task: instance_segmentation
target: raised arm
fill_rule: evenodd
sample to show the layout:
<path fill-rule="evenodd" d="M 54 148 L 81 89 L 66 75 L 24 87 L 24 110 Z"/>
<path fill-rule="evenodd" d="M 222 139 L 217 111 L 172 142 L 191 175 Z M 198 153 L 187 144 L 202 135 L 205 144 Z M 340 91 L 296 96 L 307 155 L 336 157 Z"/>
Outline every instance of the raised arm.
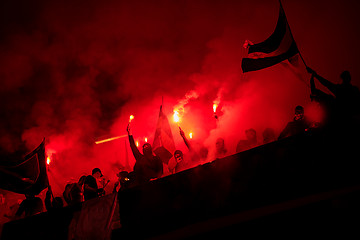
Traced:
<path fill-rule="evenodd" d="M 186 137 L 184 132 L 179 126 L 180 132 L 180 134 L 183 139 L 184 142 L 188 149 L 191 150 L 192 148 L 190 143 Z"/>
<path fill-rule="evenodd" d="M 140 159 L 142 155 L 138 149 L 136 145 L 133 137 L 131 133 L 130 124 L 129 124 L 127 128 L 128 135 L 129 139 L 130 146 L 134 156 L 136 160 Z"/>
<path fill-rule="evenodd" d="M 335 94 L 336 90 L 336 84 L 335 84 L 324 78 L 316 73 L 316 71 L 315 71 L 309 67 L 307 67 L 307 71 L 312 74 L 312 77 L 314 77 L 318 79 L 321 84 L 327 88 L 333 93 Z"/>

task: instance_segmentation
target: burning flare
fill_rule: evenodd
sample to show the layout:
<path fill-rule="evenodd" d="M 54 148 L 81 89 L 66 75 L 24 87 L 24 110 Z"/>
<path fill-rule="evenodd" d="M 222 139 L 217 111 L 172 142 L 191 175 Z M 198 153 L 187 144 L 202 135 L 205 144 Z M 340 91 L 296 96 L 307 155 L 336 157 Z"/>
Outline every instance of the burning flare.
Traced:
<path fill-rule="evenodd" d="M 189 138 L 192 139 L 193 137 L 193 133 L 191 131 L 189 134 Z"/>
<path fill-rule="evenodd" d="M 49 156 L 48 155 L 46 162 L 47 165 L 50 165 L 51 160 Z"/>
<path fill-rule="evenodd" d="M 216 113 L 217 107 L 218 106 L 215 102 L 213 105 L 213 112 Z"/>
<path fill-rule="evenodd" d="M 132 123 L 130 122 L 134 119 L 134 115 L 130 115 L 129 119 L 129 123 Z"/>
<path fill-rule="evenodd" d="M 146 141 L 144 142 L 148 142 L 148 138 L 146 136 L 144 140 Z"/>
<path fill-rule="evenodd" d="M 174 109 L 174 115 L 173 116 L 174 122 L 179 123 L 180 119 L 178 111 L 175 111 Z"/>

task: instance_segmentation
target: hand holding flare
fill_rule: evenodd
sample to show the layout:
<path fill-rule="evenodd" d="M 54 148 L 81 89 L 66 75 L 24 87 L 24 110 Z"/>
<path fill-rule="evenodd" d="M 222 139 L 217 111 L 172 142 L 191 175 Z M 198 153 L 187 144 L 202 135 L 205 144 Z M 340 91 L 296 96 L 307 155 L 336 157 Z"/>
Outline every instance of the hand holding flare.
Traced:
<path fill-rule="evenodd" d="M 216 111 L 218 106 L 215 102 L 213 105 L 213 110 L 215 119 L 219 119 L 218 118 Z"/>
<path fill-rule="evenodd" d="M 130 132 L 131 128 L 130 130 L 130 124 L 133 119 L 134 119 L 134 115 L 130 115 L 129 120 L 128 126 L 127 127 L 127 131 L 129 135 L 131 135 Z"/>

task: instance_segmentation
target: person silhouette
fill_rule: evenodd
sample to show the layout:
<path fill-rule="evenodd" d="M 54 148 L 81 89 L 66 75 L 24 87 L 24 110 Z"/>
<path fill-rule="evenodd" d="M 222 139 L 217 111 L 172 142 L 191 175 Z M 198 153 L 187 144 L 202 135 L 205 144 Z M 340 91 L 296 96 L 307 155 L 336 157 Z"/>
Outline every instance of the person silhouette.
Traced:
<path fill-rule="evenodd" d="M 152 147 L 148 142 L 143 145 L 143 154 L 141 154 L 136 145 L 133 137 L 131 133 L 130 123 L 127 128 L 130 146 L 136 161 L 134 167 L 135 181 L 140 184 L 152 180 L 150 179 L 160 178 L 163 173 L 163 164 L 160 158 L 153 154 Z"/>
<path fill-rule="evenodd" d="M 298 105 L 295 109 L 295 115 L 293 121 L 289 122 L 279 135 L 278 140 L 294 135 L 301 133 L 305 131 L 310 127 L 310 123 L 307 120 L 304 115 L 304 109 L 302 106 Z"/>
<path fill-rule="evenodd" d="M 215 146 L 216 145 L 215 159 L 216 158 L 221 158 L 225 157 L 227 153 L 227 149 L 225 147 L 224 139 L 220 137 L 216 140 Z"/>
<path fill-rule="evenodd" d="M 339 114 L 345 118 L 348 117 L 359 114 L 360 112 L 360 93 L 359 89 L 355 86 L 351 84 L 351 76 L 349 71 L 343 71 L 340 75 L 342 82 L 339 84 L 335 84 L 326 79 L 319 75 L 314 70 L 307 66 L 307 71 L 313 75 L 319 82 L 334 94 L 336 101 L 338 111 L 339 109 Z"/>
<path fill-rule="evenodd" d="M 251 128 L 245 130 L 246 139 L 244 140 L 240 140 L 237 145 L 236 150 L 236 152 L 239 152 L 247 150 L 254 147 L 258 146 L 257 135 L 255 129 Z"/>

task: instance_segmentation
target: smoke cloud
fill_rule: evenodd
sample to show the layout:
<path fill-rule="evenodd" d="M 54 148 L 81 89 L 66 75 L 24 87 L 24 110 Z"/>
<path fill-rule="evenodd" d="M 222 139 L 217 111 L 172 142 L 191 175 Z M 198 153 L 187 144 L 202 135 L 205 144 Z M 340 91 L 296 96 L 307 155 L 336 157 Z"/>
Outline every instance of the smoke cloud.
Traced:
<path fill-rule="evenodd" d="M 126 135 L 126 127 L 131 114 L 135 116 L 132 122 L 132 129 L 135 139 L 142 145 L 146 138 L 152 143 L 160 107 L 163 98 L 164 113 L 168 116 L 177 148 L 186 152 L 186 148 L 179 134 L 178 125 L 171 120 L 174 109 L 183 108 L 180 125 L 186 133 L 193 132 L 193 144 L 202 143 L 209 149 L 209 160 L 213 160 L 215 143 L 217 137 L 223 137 L 229 154 L 234 154 L 238 140 L 245 138 L 244 129 L 253 128 L 258 132 L 258 141 L 262 142 L 261 134 L 265 128 L 270 127 L 278 134 L 287 122 L 291 120 L 295 106 L 309 104 L 309 89 L 306 83 L 308 76 L 300 59 L 297 67 L 285 62 L 271 68 L 251 73 L 243 74 L 240 67 L 241 59 L 247 55 L 242 43 L 248 39 L 254 42 L 261 42 L 270 35 L 275 26 L 278 14 L 278 1 L 272 1 L 155 1 L 39 1 L 18 1 L 1 2 L 4 21 L 0 25 L 0 48 L 2 53 L 0 57 L 0 103 L 2 114 L 0 125 L 0 149 L 3 154 L 11 154 L 23 148 L 31 152 L 45 137 L 47 152 L 52 159 L 49 169 L 50 182 L 56 195 L 60 195 L 68 181 L 77 181 L 82 175 L 91 173 L 92 168 L 99 167 L 107 178 L 115 180 L 115 173 L 121 170 L 131 170 L 134 162 L 126 137 L 102 144 L 94 144 L 97 139 Z M 344 46 L 337 50 L 327 42 L 317 51 L 314 42 L 317 36 L 327 36 L 333 27 L 338 30 L 338 25 L 329 26 L 317 32 L 330 14 L 330 7 L 339 7 L 339 11 L 345 11 L 350 4 L 326 7 L 323 12 L 316 12 L 323 5 L 310 5 L 310 1 L 300 2 L 284 1 L 284 7 L 295 38 L 306 59 L 325 77 L 337 76 L 345 65 L 325 58 L 325 51 L 331 51 L 335 59 L 340 59 L 341 54 L 351 48 Z M 296 9 L 303 9 L 312 19 L 304 19 Z M 347 69 L 359 76 L 357 69 L 348 61 Z M 218 104 L 218 119 L 214 119 L 213 102 Z M 342 22 L 352 21 L 353 9 Z M 354 33 L 347 34 L 343 30 L 343 38 L 351 37 Z M 297 22 L 300 18 L 309 30 Z M 306 34 L 312 32 L 312 39 Z M 337 35 L 332 41 L 338 41 Z"/>

